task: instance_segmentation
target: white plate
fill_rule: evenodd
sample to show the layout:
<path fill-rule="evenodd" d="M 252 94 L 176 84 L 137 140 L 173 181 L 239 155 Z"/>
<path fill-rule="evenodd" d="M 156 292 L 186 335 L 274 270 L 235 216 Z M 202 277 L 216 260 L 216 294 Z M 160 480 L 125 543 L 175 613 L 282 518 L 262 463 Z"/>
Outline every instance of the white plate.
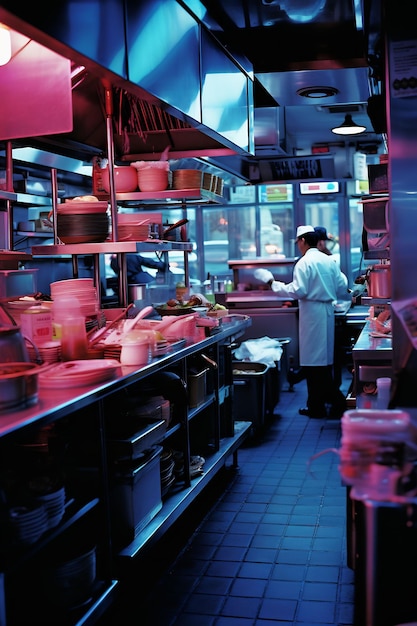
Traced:
<path fill-rule="evenodd" d="M 45 387 L 59 389 L 70 388 L 82 385 L 89 385 L 105 381 L 112 378 L 121 364 L 114 359 L 86 359 L 63 362 L 47 369 L 47 371 L 39 373 L 39 380 L 40 386 Z"/>

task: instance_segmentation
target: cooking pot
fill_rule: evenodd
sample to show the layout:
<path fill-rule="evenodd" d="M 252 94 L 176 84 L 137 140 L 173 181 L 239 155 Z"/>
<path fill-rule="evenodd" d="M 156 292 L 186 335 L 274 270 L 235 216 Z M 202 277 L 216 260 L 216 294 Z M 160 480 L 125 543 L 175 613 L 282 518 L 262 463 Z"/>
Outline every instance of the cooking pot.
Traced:
<path fill-rule="evenodd" d="M 128 285 L 128 290 L 129 302 L 134 302 L 138 300 L 143 301 L 147 298 L 147 284 L 133 284 L 133 283 Z"/>
<path fill-rule="evenodd" d="M 26 362 L 30 361 L 28 352 L 24 338 L 20 331 L 20 327 L 13 325 L 0 326 L 0 363 L 17 362 Z"/>
<path fill-rule="evenodd" d="M 38 399 L 38 376 L 39 366 L 34 363 L 28 362 L 9 362 L 0 364 L 0 411 L 8 411 L 12 409 L 17 409 L 32 405 L 36 403 Z"/>
<path fill-rule="evenodd" d="M 367 273 L 368 295 L 373 298 L 391 298 L 391 266 L 388 264 L 380 264 L 372 267 Z"/>

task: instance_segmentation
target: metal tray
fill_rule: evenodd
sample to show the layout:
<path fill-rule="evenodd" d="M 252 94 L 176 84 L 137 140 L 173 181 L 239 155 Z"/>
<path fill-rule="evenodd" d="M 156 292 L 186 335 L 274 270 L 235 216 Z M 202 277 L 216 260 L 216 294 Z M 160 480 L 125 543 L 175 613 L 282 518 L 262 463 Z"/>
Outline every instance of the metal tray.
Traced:
<path fill-rule="evenodd" d="M 166 431 L 166 421 L 147 418 L 140 418 L 143 423 L 143 428 L 127 438 L 119 439 L 109 439 L 109 451 L 113 460 L 121 461 L 124 460 L 134 460 L 139 458 L 143 452 L 161 440 Z"/>

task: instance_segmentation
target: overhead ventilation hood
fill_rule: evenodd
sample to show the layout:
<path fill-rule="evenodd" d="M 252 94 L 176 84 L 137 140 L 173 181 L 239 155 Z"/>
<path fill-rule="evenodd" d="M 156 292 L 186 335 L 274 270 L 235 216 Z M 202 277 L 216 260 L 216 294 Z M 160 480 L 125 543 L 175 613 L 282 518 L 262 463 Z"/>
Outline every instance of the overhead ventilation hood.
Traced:
<path fill-rule="evenodd" d="M 161 33 L 166 31 L 165 12 L 181 12 L 190 30 L 176 34 L 174 41 L 158 41 L 159 28 L 153 29 L 153 36 L 138 41 L 144 31 L 147 36 L 147 22 L 142 19 L 145 6 L 120 2 L 113 3 L 111 12 L 99 1 L 89 3 L 82 21 L 70 2 L 64 1 L 47 17 L 30 8 L 6 2 L 0 8 L 0 22 L 40 45 L 71 60 L 73 121 L 73 129 L 68 132 L 25 138 L 22 143 L 87 161 L 94 155 L 108 153 L 109 121 L 111 116 L 115 156 L 117 161 L 155 160 L 169 147 L 169 158 L 176 158 L 249 153 L 254 131 L 249 128 L 252 81 L 248 72 L 212 37 L 200 30 L 198 21 L 175 2 L 160 3 L 161 11 L 150 14 L 153 22 L 161 12 Z M 201 56 L 196 75 L 166 70 L 177 60 L 197 59 Z M 225 105 L 216 94 L 223 93 L 217 84 L 224 76 L 232 76 L 235 87 L 234 98 Z M 152 73 L 137 74 L 146 59 L 152 64 Z M 182 93 L 183 108 L 164 95 L 178 98 Z M 124 10 L 130 10 L 128 24 L 124 22 Z M 55 97 L 49 104 L 56 107 L 59 99 Z M 87 22 L 91 31 L 88 38 L 85 30 Z M 197 93 L 190 89 L 189 84 L 197 85 Z M 164 54 L 153 53 L 158 45 Z M 109 117 L 109 100 L 113 111 Z M 169 81 L 171 90 L 166 87 Z"/>

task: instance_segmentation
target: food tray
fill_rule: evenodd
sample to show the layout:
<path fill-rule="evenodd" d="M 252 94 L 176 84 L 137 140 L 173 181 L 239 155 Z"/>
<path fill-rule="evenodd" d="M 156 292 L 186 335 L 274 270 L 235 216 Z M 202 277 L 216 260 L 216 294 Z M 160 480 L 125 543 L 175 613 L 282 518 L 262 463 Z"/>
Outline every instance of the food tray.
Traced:
<path fill-rule="evenodd" d="M 196 312 L 196 308 L 185 306 L 173 307 L 169 307 L 166 305 L 154 305 L 155 310 L 162 316 L 167 315 L 174 315 L 178 316 L 181 315 L 185 315 Z"/>

